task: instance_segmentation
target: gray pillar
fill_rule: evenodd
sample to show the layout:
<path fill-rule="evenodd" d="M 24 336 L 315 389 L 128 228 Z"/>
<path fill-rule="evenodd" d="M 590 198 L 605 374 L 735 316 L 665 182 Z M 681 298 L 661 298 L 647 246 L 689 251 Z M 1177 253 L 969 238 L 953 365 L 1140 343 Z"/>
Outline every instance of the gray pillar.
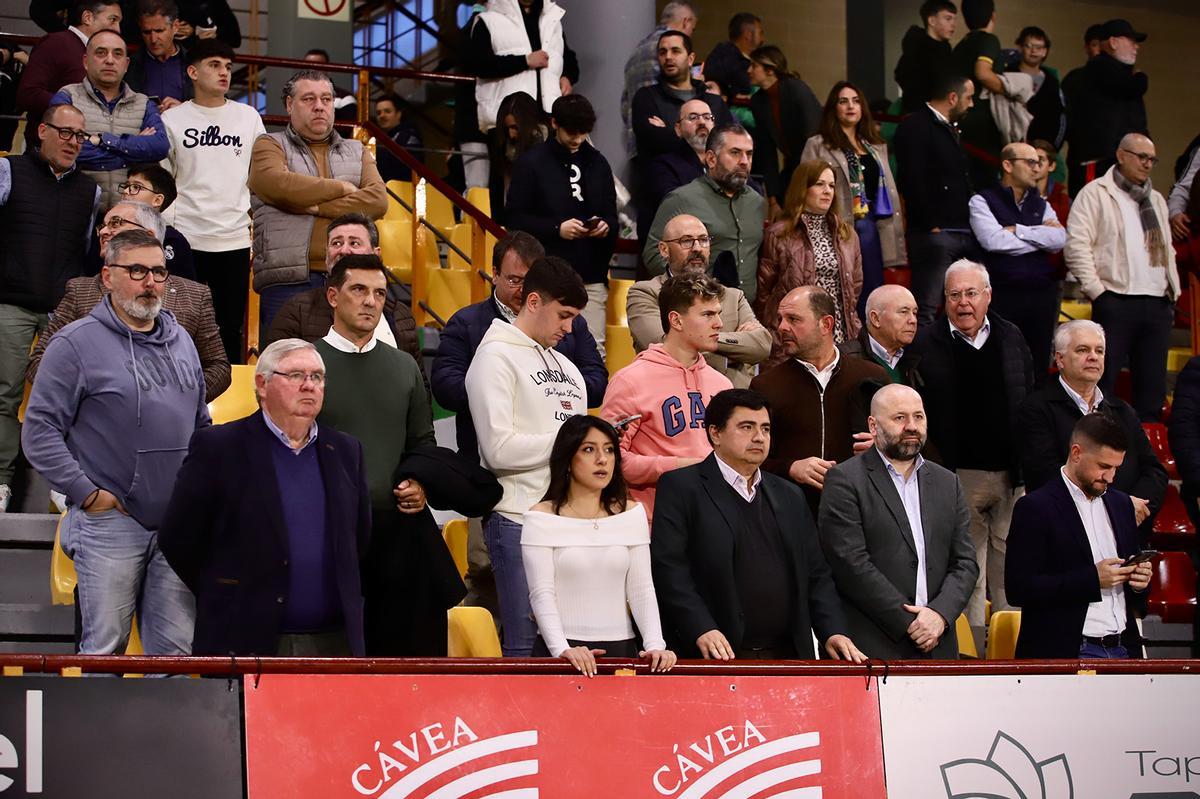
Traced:
<path fill-rule="evenodd" d="M 269 54 L 276 57 L 301 58 L 309 49 L 320 48 L 328 52 L 333 63 L 353 63 L 352 51 L 353 33 L 352 23 L 345 11 L 353 6 L 353 0 L 269 0 Z M 266 89 L 268 113 L 283 114 L 283 105 L 279 94 L 291 71 L 271 67 L 267 70 L 268 84 Z M 329 18 L 316 18 L 301 16 L 300 11 L 301 6 L 316 10 L 342 11 Z M 353 89 L 352 77 L 346 73 L 332 76 L 337 85 L 347 89 Z"/>
<path fill-rule="evenodd" d="M 566 12 L 564 19 L 566 41 L 578 56 L 581 76 L 577 90 L 591 101 L 597 113 L 598 120 L 592 139 L 596 147 L 605 155 L 617 176 L 625 181 L 628 160 L 623 141 L 620 99 L 624 84 L 624 64 L 636 44 L 654 29 L 656 20 L 654 3 L 647 0 L 558 0 Z"/>

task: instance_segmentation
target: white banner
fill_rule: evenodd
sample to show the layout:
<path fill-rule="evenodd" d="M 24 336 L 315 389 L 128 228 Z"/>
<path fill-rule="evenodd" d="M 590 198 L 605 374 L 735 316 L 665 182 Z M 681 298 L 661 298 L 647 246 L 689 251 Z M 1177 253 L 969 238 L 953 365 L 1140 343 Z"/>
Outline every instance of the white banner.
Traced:
<path fill-rule="evenodd" d="M 313 19 L 340 22 L 350 22 L 353 4 L 352 0 L 297 0 L 297 14 L 298 18 Z"/>
<path fill-rule="evenodd" d="M 1200 675 L 892 677 L 879 689 L 888 797 L 906 799 L 1200 799 Z"/>

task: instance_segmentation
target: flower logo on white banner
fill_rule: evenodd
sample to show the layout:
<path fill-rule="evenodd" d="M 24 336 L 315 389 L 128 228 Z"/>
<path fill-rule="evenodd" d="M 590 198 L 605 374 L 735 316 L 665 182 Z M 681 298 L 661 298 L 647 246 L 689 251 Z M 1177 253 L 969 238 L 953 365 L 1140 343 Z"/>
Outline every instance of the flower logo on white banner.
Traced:
<path fill-rule="evenodd" d="M 965 758 L 942 765 L 941 770 L 948 799 L 1074 799 L 1074 789 L 1070 769 L 1064 753 L 1038 762 L 1023 745 L 1003 731 L 998 731 L 986 759 Z"/>

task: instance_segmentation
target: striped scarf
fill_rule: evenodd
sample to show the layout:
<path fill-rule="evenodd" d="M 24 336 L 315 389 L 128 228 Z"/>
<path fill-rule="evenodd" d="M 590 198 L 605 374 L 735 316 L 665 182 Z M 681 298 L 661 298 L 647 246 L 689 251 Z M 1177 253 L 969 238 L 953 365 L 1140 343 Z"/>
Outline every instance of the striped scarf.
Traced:
<path fill-rule="evenodd" d="M 1150 266 L 1165 268 L 1168 263 L 1165 237 L 1163 236 L 1161 224 L 1152 202 L 1153 187 L 1150 177 L 1141 185 L 1136 184 L 1124 176 L 1117 167 L 1112 171 L 1115 184 L 1138 203 L 1139 215 L 1144 235 L 1144 241 L 1150 256 Z"/>

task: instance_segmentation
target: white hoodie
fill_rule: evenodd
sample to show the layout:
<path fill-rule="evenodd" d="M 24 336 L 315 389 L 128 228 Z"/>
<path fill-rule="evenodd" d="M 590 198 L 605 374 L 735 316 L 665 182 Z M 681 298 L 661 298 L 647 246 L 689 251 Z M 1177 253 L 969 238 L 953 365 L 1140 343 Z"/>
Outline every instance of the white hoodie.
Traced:
<path fill-rule="evenodd" d="M 466 389 L 483 465 L 495 474 L 505 493 L 495 510 L 518 524 L 527 510 L 542 500 L 550 481 L 549 462 L 551 450 L 561 424 L 571 416 L 587 413 L 586 387 L 580 371 L 570 360 L 555 350 L 543 348 L 515 325 L 496 318 L 479 344 L 466 375 Z"/>

